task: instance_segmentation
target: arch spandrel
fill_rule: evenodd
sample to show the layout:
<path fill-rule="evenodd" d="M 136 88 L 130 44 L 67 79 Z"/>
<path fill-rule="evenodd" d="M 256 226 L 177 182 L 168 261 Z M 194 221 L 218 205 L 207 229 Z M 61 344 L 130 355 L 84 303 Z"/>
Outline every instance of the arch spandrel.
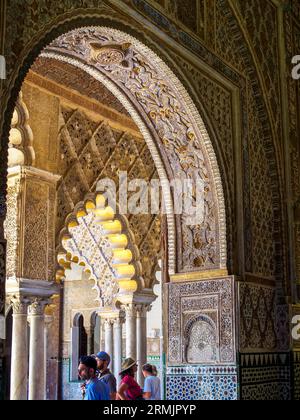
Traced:
<path fill-rule="evenodd" d="M 165 187 L 164 196 L 168 222 L 168 235 L 169 273 L 173 274 L 177 271 L 188 271 L 218 269 L 226 269 L 227 263 L 226 238 L 226 223 L 224 197 L 220 174 L 215 154 L 204 124 L 195 106 L 183 86 L 168 67 L 147 47 L 134 38 L 124 33 L 110 28 L 90 27 L 73 31 L 59 38 L 43 51 L 42 56 L 47 58 L 65 62 L 81 69 L 101 82 L 119 99 L 143 134 L 156 166 L 162 185 L 170 178 L 193 179 L 198 176 L 204 183 L 203 199 L 204 203 L 204 217 L 198 225 L 188 226 L 186 222 L 186 216 L 182 215 L 176 229 L 173 207 L 173 198 Z M 178 231 L 183 250 L 176 251 L 176 239 Z"/>

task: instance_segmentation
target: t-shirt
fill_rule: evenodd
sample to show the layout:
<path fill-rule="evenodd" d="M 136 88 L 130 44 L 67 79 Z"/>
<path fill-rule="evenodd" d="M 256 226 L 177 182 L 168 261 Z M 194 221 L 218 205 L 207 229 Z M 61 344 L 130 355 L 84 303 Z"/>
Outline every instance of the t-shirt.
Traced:
<path fill-rule="evenodd" d="M 97 378 L 94 379 L 89 381 L 86 385 L 85 400 L 87 400 L 102 401 L 100 400 L 106 401 L 110 400 L 109 388 L 105 383 L 101 381 Z"/>
<path fill-rule="evenodd" d="M 136 400 L 142 396 L 142 390 L 138 384 L 132 376 L 128 375 L 122 379 L 121 384 L 125 384 L 128 386 L 128 390 L 126 391 L 126 395 L 129 400 Z"/>
<path fill-rule="evenodd" d="M 108 370 L 108 371 L 99 374 L 99 380 L 103 382 L 108 386 L 110 394 L 113 394 L 117 392 L 117 385 L 115 376 Z"/>
<path fill-rule="evenodd" d="M 159 378 L 154 376 L 150 376 L 145 379 L 144 389 L 144 393 L 151 393 L 151 395 L 150 400 L 154 400 L 158 401 L 161 400 L 161 383 Z"/>

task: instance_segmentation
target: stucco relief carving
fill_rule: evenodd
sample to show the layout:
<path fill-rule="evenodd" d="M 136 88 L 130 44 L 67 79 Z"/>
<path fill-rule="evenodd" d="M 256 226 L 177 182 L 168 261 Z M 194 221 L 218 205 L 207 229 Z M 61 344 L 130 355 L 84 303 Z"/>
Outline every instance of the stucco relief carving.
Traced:
<path fill-rule="evenodd" d="M 105 28 L 85 28 L 70 33 L 56 40 L 43 52 L 43 56 L 50 58 L 56 58 L 62 61 L 67 60 L 70 64 L 79 65 L 76 59 L 89 63 L 95 54 L 89 45 L 96 42 L 104 47 L 116 43 L 120 48 L 127 42 L 133 44 L 131 48 L 132 65 L 128 68 L 113 64 L 105 66 L 96 63 L 91 68 L 99 70 L 116 83 L 131 101 L 137 105 L 150 122 L 160 141 L 160 146 L 167 156 L 173 172 L 177 177 L 193 179 L 197 176 L 205 183 L 203 198 L 205 205 L 205 221 L 201 224 L 192 227 L 187 226 L 185 214 L 181 217 L 182 232 L 183 238 L 182 269 L 205 269 L 225 267 L 226 247 L 223 238 L 225 231 L 223 193 L 221 183 L 218 182 L 219 174 L 217 163 L 206 132 L 195 109 L 191 110 L 192 104 L 186 93 L 182 89 L 173 75 L 173 85 L 165 75 L 169 70 L 163 65 L 155 55 L 150 62 L 148 54 L 153 54 L 134 39 L 120 32 Z"/>
<path fill-rule="evenodd" d="M 198 315 L 191 318 L 187 323 L 185 327 L 185 336 L 186 344 L 185 353 L 186 363 L 190 364 L 211 363 L 217 362 L 218 358 L 218 333 L 216 324 L 208 316 Z"/>
<path fill-rule="evenodd" d="M 202 363 L 206 359 L 205 363 L 209 361 L 215 363 L 234 363 L 236 358 L 235 353 L 235 301 L 234 278 L 226 278 L 222 279 L 169 285 L 169 364 L 182 364 L 187 363 L 187 358 L 193 360 L 202 358 Z"/>
<path fill-rule="evenodd" d="M 5 292 L 6 272 L 6 242 L 2 240 L 2 242 L 0 239 L 0 314 L 4 314 L 5 304 Z"/>
<path fill-rule="evenodd" d="M 143 139 L 126 132 L 116 130 L 107 123 L 103 121 L 96 123 L 82 112 L 62 107 L 62 118 L 64 122 L 61 128 L 58 139 L 60 150 L 58 164 L 59 172 L 63 178 L 57 193 L 58 199 L 56 229 L 57 239 L 67 216 L 80 201 L 84 200 L 86 193 L 95 191 L 97 183 L 100 179 L 107 178 L 113 179 L 118 187 L 119 183 L 118 172 L 122 170 L 128 172 L 128 180 L 135 179 L 143 179 L 149 183 L 158 178 L 156 168 Z M 161 236 L 160 215 L 144 214 L 146 215 L 128 215 L 129 226 L 134 235 L 136 244 L 140 250 L 143 273 L 143 277 L 147 286 L 152 287 L 155 278 L 153 274 L 160 251 Z"/>

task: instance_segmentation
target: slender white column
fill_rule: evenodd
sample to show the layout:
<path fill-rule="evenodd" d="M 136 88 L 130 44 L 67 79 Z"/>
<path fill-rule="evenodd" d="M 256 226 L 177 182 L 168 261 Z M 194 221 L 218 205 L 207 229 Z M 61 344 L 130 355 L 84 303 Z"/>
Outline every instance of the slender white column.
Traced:
<path fill-rule="evenodd" d="M 114 373 L 117 380 L 117 382 L 120 377 L 119 378 L 119 374 L 121 370 L 122 362 L 122 323 L 123 323 L 122 319 L 115 319 L 114 324 Z"/>
<path fill-rule="evenodd" d="M 129 358 L 136 360 L 137 355 L 136 334 L 137 327 L 136 322 L 136 310 L 135 305 L 131 304 L 129 304 L 124 307 L 126 314 L 126 357 Z"/>
<path fill-rule="evenodd" d="M 53 321 L 53 316 L 47 315 L 45 318 L 44 338 L 44 361 L 45 381 L 45 388 L 44 392 L 45 392 L 44 396 L 44 400 L 47 400 L 47 381 L 48 353 L 48 344 L 49 328 Z"/>
<path fill-rule="evenodd" d="M 106 319 L 104 324 L 105 332 L 105 352 L 108 353 L 111 358 L 111 362 L 110 369 L 113 370 L 114 352 L 113 333 L 113 320 L 111 319 Z"/>
<path fill-rule="evenodd" d="M 93 332 L 94 328 L 92 326 L 88 326 L 84 328 L 86 329 L 85 330 L 87 335 L 87 354 L 90 355 L 95 352 L 93 348 L 94 346 L 92 341 L 93 339 Z"/>
<path fill-rule="evenodd" d="M 144 377 L 142 372 L 142 368 L 145 363 L 146 365 L 147 359 L 147 305 L 138 305 L 137 308 L 137 352 L 138 374 L 138 383 L 142 388 L 144 384 Z"/>
<path fill-rule="evenodd" d="M 45 320 L 44 309 L 47 302 L 37 299 L 30 307 L 30 342 L 29 365 L 29 400 L 44 400 L 45 388 L 45 364 L 44 366 L 45 357 L 44 352 L 45 348 L 44 344 L 45 334 Z"/>
<path fill-rule="evenodd" d="M 27 325 L 28 302 L 22 298 L 12 299 L 13 311 L 13 320 L 12 343 L 11 368 L 11 376 L 10 399 L 13 400 L 27 400 L 28 369 L 28 348 Z"/>

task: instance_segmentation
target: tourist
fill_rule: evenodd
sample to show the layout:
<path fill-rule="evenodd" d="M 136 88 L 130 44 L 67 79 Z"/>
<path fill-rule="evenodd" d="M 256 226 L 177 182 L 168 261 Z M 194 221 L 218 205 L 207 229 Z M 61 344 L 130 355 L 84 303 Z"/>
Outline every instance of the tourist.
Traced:
<path fill-rule="evenodd" d="M 116 392 L 117 390 L 116 379 L 109 369 L 109 367 L 111 360 L 110 356 L 105 352 L 99 352 L 96 356 L 97 366 L 99 374 L 98 373 L 98 378 L 105 383 L 108 387 L 110 391 L 110 399 L 112 400 L 116 400 Z"/>
<path fill-rule="evenodd" d="M 152 365 L 148 364 L 147 364 L 142 367 L 144 378 L 145 376 L 144 393 L 143 395 L 145 400 L 161 400 L 161 383 L 159 378 L 154 374 L 154 370 Z M 157 375 L 157 370 L 156 373 Z"/>
<path fill-rule="evenodd" d="M 158 375 L 157 367 L 154 365 L 152 365 L 153 376 L 157 377 Z"/>
<path fill-rule="evenodd" d="M 121 383 L 118 392 L 118 399 L 123 400 L 144 400 L 141 388 L 135 380 L 135 375 L 137 371 L 137 363 L 133 359 L 129 358 L 124 361 L 122 365 L 122 370 L 120 374 L 121 378 Z"/>
<path fill-rule="evenodd" d="M 103 382 L 98 379 L 96 375 L 97 367 L 97 362 L 93 357 L 89 356 L 85 356 L 80 359 L 80 363 L 78 368 L 78 372 L 81 380 L 85 381 L 84 394 L 84 400 L 92 400 L 99 401 L 103 400 L 105 401 L 109 400 L 109 389 L 107 385 Z"/>

